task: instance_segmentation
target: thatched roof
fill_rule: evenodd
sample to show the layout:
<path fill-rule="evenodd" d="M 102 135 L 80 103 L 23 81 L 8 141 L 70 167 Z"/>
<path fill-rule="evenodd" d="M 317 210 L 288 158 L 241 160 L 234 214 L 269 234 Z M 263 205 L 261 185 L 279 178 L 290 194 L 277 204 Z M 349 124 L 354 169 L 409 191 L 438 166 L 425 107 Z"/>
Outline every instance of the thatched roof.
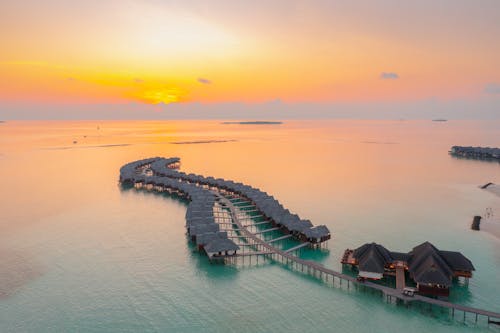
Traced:
<path fill-rule="evenodd" d="M 303 230 L 304 235 L 308 238 L 321 238 L 330 235 L 330 232 L 328 228 L 324 225 L 321 225 L 313 227 L 309 227 Z M 311 222 L 308 223 L 312 226 Z"/>
<path fill-rule="evenodd" d="M 359 271 L 373 272 L 383 274 L 385 265 L 392 262 L 392 258 L 389 252 L 386 248 L 381 245 L 374 243 L 367 243 L 358 248 L 354 250 L 353 257 L 359 262 Z"/>
<path fill-rule="evenodd" d="M 452 269 L 442 257 L 440 251 L 429 242 L 425 242 L 415 247 L 410 253 L 411 257 L 408 263 L 408 269 L 414 280 L 418 283 L 429 284 L 439 284 L 447 286 L 451 285 L 451 281 L 453 273 Z"/>
<path fill-rule="evenodd" d="M 224 239 L 222 238 L 220 239 L 215 239 L 210 242 L 204 246 L 205 251 L 208 253 L 213 253 L 229 251 L 234 251 L 239 250 L 239 246 L 235 244 L 232 240 L 228 239 Z"/>
<path fill-rule="evenodd" d="M 452 270 L 457 271 L 471 271 L 475 270 L 475 269 L 471 261 L 462 254 L 460 252 L 446 251 L 439 251 L 442 257 L 450 267 Z"/>
<path fill-rule="evenodd" d="M 410 267 L 409 269 L 415 281 L 420 284 L 437 284 L 445 286 L 450 286 L 452 278 L 452 272 L 442 260 L 436 255 L 433 254 L 425 257 L 418 265 Z"/>

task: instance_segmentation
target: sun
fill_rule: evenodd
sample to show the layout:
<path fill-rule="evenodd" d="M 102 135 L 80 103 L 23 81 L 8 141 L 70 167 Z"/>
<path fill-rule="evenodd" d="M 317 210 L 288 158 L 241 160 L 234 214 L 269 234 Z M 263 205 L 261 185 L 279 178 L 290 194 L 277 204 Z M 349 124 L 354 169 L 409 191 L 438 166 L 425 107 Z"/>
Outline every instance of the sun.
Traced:
<path fill-rule="evenodd" d="M 181 101 L 184 94 L 180 89 L 174 88 L 163 88 L 161 89 L 156 89 L 146 90 L 139 93 L 137 97 L 142 101 L 147 103 L 154 104 L 164 103 L 165 104 L 173 103 Z"/>

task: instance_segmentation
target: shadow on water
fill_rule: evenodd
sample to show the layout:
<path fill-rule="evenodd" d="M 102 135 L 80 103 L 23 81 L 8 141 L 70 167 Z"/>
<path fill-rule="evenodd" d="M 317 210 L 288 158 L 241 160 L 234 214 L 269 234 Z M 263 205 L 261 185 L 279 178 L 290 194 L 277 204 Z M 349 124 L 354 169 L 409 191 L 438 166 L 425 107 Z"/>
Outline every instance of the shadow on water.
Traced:
<path fill-rule="evenodd" d="M 311 249 L 313 248 L 306 248 L 301 251 L 299 257 L 302 259 L 314 261 L 319 262 L 324 262 L 328 258 L 330 254 L 330 250 L 327 248 Z"/>
<path fill-rule="evenodd" d="M 358 273 L 358 269 L 355 267 L 350 266 L 352 265 L 347 265 L 343 264 L 341 273 L 352 277 L 357 277 Z"/>
<path fill-rule="evenodd" d="M 11 296 L 30 282 L 40 277 L 44 273 L 41 265 L 34 261 L 34 259 L 29 255 L 23 252 L 6 249 L 0 249 L 0 300 Z"/>
<path fill-rule="evenodd" d="M 189 261 L 195 266 L 197 274 L 198 274 L 209 279 L 214 279 L 222 281 L 232 280 L 238 274 L 239 270 L 236 266 L 232 265 L 227 265 L 222 262 L 211 262 L 204 253 L 197 250 L 196 245 L 192 243 L 186 234 L 186 241 L 188 245 L 189 255 Z"/>
<path fill-rule="evenodd" d="M 199 251 L 194 243 L 190 240 L 188 235 L 185 233 L 185 239 L 190 261 L 196 268 L 197 273 L 209 279 L 220 279 L 221 281 L 233 279 L 238 272 L 238 268 L 232 265 L 226 265 L 222 262 L 211 262 L 204 253 Z M 181 205 L 186 206 L 189 204 L 189 200 L 174 193 L 173 194 L 165 193 L 152 192 L 145 190 L 137 189 L 132 185 L 119 185 L 121 192 L 135 192 L 145 196 L 162 197 L 169 200 L 173 200 Z"/>
<path fill-rule="evenodd" d="M 500 165 L 500 159 L 490 158 L 481 158 L 469 157 L 453 155 L 450 154 L 451 158 L 458 160 L 469 162 L 471 162 L 473 163 L 477 161 L 479 162 L 483 162 L 487 163 L 496 164 Z"/>
<path fill-rule="evenodd" d="M 139 193 L 145 196 L 160 197 L 171 199 L 185 206 L 186 206 L 191 202 L 187 199 L 174 193 L 171 194 L 167 192 L 162 193 L 156 192 L 146 191 L 148 190 L 137 189 L 132 185 L 128 185 L 118 184 L 121 193 L 132 192 Z"/>
<path fill-rule="evenodd" d="M 468 283 L 462 280 L 455 280 L 450 290 L 451 290 L 449 300 L 451 303 L 468 304 L 471 300 L 472 302 L 472 293 L 470 292 Z"/>

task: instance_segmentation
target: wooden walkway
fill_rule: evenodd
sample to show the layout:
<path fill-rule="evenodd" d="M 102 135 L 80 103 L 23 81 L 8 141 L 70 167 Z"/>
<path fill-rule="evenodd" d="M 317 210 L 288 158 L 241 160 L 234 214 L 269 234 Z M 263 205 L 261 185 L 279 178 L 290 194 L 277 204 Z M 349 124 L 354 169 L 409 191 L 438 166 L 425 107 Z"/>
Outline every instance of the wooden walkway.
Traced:
<path fill-rule="evenodd" d="M 309 242 L 306 242 L 302 243 L 294 247 L 288 249 L 283 252 L 288 253 L 289 253 L 300 249 L 304 247 L 309 246 L 310 244 Z"/>
<path fill-rule="evenodd" d="M 401 290 L 403 290 L 405 287 L 405 272 L 404 267 L 396 267 L 396 289 Z"/>
<path fill-rule="evenodd" d="M 232 258 L 251 256 L 263 256 L 278 262 L 286 263 L 289 267 L 304 271 L 327 282 L 331 279 L 333 285 L 335 286 L 335 280 L 338 280 L 339 285 L 347 285 L 347 288 L 366 288 L 371 290 L 378 291 L 389 301 L 403 302 L 409 306 L 413 303 L 422 303 L 431 306 L 437 306 L 451 310 L 451 316 L 455 317 L 455 311 L 462 311 L 464 323 L 465 322 L 467 313 L 475 315 L 475 321 L 478 322 L 478 315 L 487 318 L 488 323 L 500 324 L 500 313 L 476 308 L 431 298 L 420 295 L 408 296 L 402 294 L 401 290 L 366 281 L 362 282 L 353 277 L 325 267 L 317 262 L 301 259 L 291 253 L 308 245 L 307 243 L 299 245 L 287 250 L 282 250 L 270 244 L 292 236 L 287 235 L 267 241 L 258 237 L 257 235 L 276 230 L 280 228 L 272 228 L 252 233 L 247 227 L 255 227 L 255 225 L 243 225 L 242 221 L 253 220 L 263 215 L 252 215 L 249 217 L 240 216 L 246 211 L 238 209 L 237 203 L 251 202 L 248 199 L 236 197 L 237 198 L 227 198 L 220 194 L 218 189 L 212 187 L 210 190 L 214 193 L 219 203 L 229 210 L 229 219 L 234 223 L 225 223 L 225 216 L 221 214 L 223 224 L 233 226 L 225 231 L 240 233 L 237 235 L 228 235 L 228 239 L 235 237 L 246 240 L 246 244 L 240 244 L 244 247 L 253 247 L 253 251 L 245 252 L 230 256 L 220 256 Z M 163 191 L 163 188 L 156 186 L 145 186 L 144 189 L 148 190 Z M 343 261 L 349 259 L 347 256 Z M 173 193 L 177 193 L 176 189 Z"/>
<path fill-rule="evenodd" d="M 261 234 L 274 231 L 280 230 L 280 228 L 278 227 L 275 227 L 271 228 L 264 230 L 253 233 L 255 234 Z M 243 225 L 240 227 L 245 228 Z"/>
<path fill-rule="evenodd" d="M 291 234 L 289 234 L 269 240 L 266 242 L 269 244 L 279 241 L 287 239 L 293 237 Z"/>
<path fill-rule="evenodd" d="M 378 291 L 389 301 L 395 300 L 403 302 L 405 304 L 410 304 L 417 301 L 425 304 L 438 306 L 444 308 L 450 309 L 452 317 L 455 317 L 455 312 L 459 311 L 463 312 L 463 317 L 465 322 L 467 312 L 474 315 L 476 323 L 479 315 L 487 318 L 488 323 L 500 320 L 500 313 L 485 310 L 426 297 L 421 295 L 407 296 L 403 294 L 400 290 L 371 282 L 361 282 L 353 277 L 325 267 L 317 262 L 302 259 L 290 253 L 293 249 L 283 251 L 273 246 L 268 242 L 264 241 L 248 230 L 242 225 L 238 218 L 238 213 L 232 202 L 216 192 L 214 192 L 220 203 L 230 210 L 231 216 L 235 225 L 237 225 L 240 232 L 257 246 L 268 256 L 277 261 L 285 262 L 301 268 L 302 272 L 306 269 L 310 273 L 315 276 L 319 275 L 320 279 L 331 279 L 334 285 L 336 277 L 341 285 L 343 280 L 347 285 L 347 289 L 352 286 L 357 288 L 363 287 Z"/>

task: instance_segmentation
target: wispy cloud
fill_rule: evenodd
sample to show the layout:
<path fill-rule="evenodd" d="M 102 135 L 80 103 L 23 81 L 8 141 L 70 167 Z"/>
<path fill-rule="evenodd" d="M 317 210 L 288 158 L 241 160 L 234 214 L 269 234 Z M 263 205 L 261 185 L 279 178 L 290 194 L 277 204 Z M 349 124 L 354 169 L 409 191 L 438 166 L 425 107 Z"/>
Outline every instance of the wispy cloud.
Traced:
<path fill-rule="evenodd" d="M 380 75 L 380 79 L 387 80 L 392 80 L 399 79 L 399 75 L 397 73 L 391 72 L 382 72 Z"/>
<path fill-rule="evenodd" d="M 204 78 L 198 78 L 197 80 L 199 83 L 208 85 L 212 83 L 212 81 L 208 79 Z"/>
<path fill-rule="evenodd" d="M 500 83 L 489 83 L 485 86 L 484 91 L 485 93 L 490 94 L 500 94 Z"/>

